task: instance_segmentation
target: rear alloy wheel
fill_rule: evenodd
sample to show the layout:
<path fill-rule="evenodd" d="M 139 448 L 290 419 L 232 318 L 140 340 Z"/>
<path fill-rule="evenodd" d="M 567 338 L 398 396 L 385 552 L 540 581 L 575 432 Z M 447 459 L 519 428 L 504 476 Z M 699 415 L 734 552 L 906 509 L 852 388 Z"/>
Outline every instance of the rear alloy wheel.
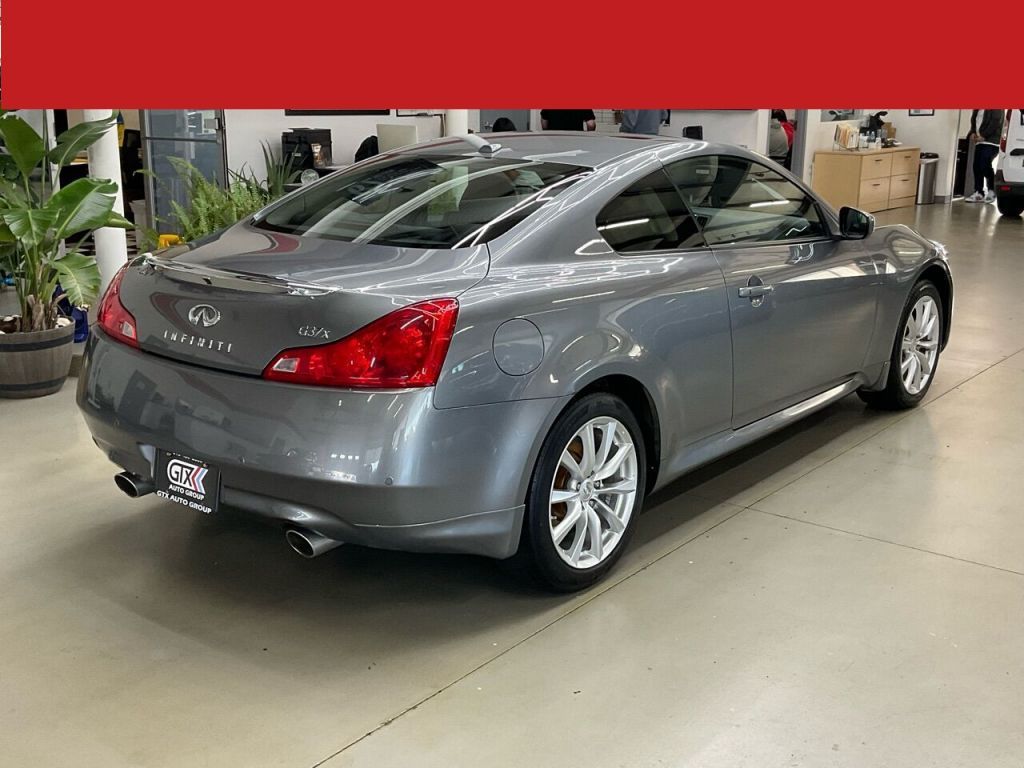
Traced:
<path fill-rule="evenodd" d="M 535 570 L 547 586 L 560 591 L 573 591 L 593 584 L 609 570 L 625 548 L 643 499 L 645 478 L 645 455 L 639 426 L 625 403 L 611 395 L 597 392 L 572 404 L 556 423 L 544 444 L 536 467 L 528 501 L 523 546 L 529 548 Z"/>
<path fill-rule="evenodd" d="M 943 331 L 943 314 L 941 298 L 932 282 L 924 281 L 914 287 L 904 312 L 900 328 L 892 354 L 886 388 L 876 392 L 861 392 L 860 396 L 867 403 L 875 407 L 892 410 L 908 408 L 917 405 L 924 397 L 933 380 L 938 363 Z"/>

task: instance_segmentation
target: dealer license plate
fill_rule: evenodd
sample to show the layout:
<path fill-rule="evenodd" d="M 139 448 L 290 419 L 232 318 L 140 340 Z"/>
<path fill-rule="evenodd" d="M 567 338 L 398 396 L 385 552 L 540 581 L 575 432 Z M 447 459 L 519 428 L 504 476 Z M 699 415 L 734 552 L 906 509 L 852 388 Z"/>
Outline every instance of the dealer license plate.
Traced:
<path fill-rule="evenodd" d="M 197 511 L 209 514 L 217 510 L 219 495 L 220 475 L 217 469 L 204 462 L 174 453 L 157 450 L 155 474 L 156 494 L 160 497 Z"/>

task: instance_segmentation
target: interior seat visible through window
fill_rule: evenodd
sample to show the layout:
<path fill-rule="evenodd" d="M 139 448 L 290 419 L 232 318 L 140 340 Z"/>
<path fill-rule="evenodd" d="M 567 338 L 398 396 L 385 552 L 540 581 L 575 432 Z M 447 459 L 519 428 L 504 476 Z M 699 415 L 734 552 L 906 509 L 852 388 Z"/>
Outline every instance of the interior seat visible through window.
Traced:
<path fill-rule="evenodd" d="M 708 245 L 742 242 L 766 242 L 815 238 L 825 236 L 828 232 L 814 199 L 776 171 L 753 160 L 740 157 L 711 155 L 688 158 L 671 164 L 665 168 L 701 226 Z"/>
<path fill-rule="evenodd" d="M 604 207 L 597 218 L 597 229 L 613 249 L 622 253 L 700 247 L 704 244 L 697 226 L 672 183 L 663 170 L 658 170 L 630 186 Z"/>

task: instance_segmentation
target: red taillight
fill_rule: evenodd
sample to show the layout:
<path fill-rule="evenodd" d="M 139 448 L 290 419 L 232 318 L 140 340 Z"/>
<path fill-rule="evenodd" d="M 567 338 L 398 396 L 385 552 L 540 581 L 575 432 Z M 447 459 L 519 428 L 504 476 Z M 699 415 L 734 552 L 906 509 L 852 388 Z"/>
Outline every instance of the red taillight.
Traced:
<path fill-rule="evenodd" d="M 128 267 L 127 263 L 115 275 L 111 281 L 101 301 L 98 312 L 97 321 L 101 328 L 117 341 L 138 347 L 137 328 L 135 318 L 123 305 L 120 299 L 120 288 L 123 277 Z"/>
<path fill-rule="evenodd" d="M 1000 143 L 1000 147 L 1001 151 L 1005 152 L 1007 143 L 1009 127 L 1012 115 L 1012 109 L 1008 109 L 1006 112 Z"/>
<path fill-rule="evenodd" d="M 355 388 L 395 388 L 432 386 L 436 384 L 454 331 L 459 307 L 456 299 L 444 298 L 420 303 L 394 311 L 340 340 L 329 344 L 288 349 L 278 354 L 262 373 L 264 378 L 278 381 L 319 386 Z"/>

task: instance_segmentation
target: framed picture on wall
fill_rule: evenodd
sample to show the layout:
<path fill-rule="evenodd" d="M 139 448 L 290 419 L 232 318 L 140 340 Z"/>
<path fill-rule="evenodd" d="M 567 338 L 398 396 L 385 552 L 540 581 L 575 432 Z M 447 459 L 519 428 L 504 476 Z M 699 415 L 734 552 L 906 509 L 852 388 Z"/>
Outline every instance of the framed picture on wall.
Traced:
<path fill-rule="evenodd" d="M 935 110 L 933 109 L 908 109 L 909 116 L 935 116 Z"/>

